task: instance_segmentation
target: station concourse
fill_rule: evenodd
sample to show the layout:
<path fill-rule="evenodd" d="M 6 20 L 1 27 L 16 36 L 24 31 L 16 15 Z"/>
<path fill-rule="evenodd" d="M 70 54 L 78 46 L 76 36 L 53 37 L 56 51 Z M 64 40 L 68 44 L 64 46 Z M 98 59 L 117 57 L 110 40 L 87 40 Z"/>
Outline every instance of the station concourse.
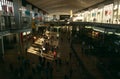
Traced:
<path fill-rule="evenodd" d="M 120 1 L 118 0 L 61 0 L 0 0 L 0 79 L 120 79 L 120 18 Z"/>

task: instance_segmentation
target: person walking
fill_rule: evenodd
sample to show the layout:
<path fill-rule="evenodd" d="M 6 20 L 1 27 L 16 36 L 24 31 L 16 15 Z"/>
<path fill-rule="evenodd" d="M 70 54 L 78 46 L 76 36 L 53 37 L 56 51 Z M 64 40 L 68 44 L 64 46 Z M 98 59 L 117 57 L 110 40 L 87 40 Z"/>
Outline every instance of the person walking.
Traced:
<path fill-rule="evenodd" d="M 70 75 L 69 73 L 70 77 L 70 79 L 72 79 L 73 71 L 73 69 L 71 67 L 69 71 Z"/>

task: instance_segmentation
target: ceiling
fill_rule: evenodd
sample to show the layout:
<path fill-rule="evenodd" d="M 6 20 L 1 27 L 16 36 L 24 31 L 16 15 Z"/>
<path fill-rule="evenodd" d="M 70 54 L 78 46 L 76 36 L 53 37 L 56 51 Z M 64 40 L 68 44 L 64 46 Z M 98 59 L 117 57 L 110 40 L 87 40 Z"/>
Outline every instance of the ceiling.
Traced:
<path fill-rule="evenodd" d="M 70 13 L 70 10 L 73 10 L 73 12 L 87 8 L 98 3 L 105 1 L 106 0 L 27 0 L 28 2 L 34 5 L 39 8 L 43 9 L 45 11 L 50 14 L 53 13 L 59 13 L 61 12 L 64 13 L 62 12 L 66 13 Z"/>

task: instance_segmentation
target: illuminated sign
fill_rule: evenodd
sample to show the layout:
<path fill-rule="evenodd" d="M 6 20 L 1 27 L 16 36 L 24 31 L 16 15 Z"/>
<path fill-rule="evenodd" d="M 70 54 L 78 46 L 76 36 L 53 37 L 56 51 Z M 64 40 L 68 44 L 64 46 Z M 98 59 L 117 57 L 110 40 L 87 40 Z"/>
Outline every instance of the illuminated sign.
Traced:
<path fill-rule="evenodd" d="M 60 20 L 63 20 L 70 19 L 70 15 L 60 15 Z"/>

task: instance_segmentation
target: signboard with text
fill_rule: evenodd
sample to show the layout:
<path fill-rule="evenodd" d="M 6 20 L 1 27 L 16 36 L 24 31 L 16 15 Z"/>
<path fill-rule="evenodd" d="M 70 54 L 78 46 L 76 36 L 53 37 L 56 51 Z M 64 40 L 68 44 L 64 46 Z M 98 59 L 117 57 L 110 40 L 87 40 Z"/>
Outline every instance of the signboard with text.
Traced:
<path fill-rule="evenodd" d="M 60 20 L 63 20 L 70 19 L 70 15 L 60 15 Z"/>

